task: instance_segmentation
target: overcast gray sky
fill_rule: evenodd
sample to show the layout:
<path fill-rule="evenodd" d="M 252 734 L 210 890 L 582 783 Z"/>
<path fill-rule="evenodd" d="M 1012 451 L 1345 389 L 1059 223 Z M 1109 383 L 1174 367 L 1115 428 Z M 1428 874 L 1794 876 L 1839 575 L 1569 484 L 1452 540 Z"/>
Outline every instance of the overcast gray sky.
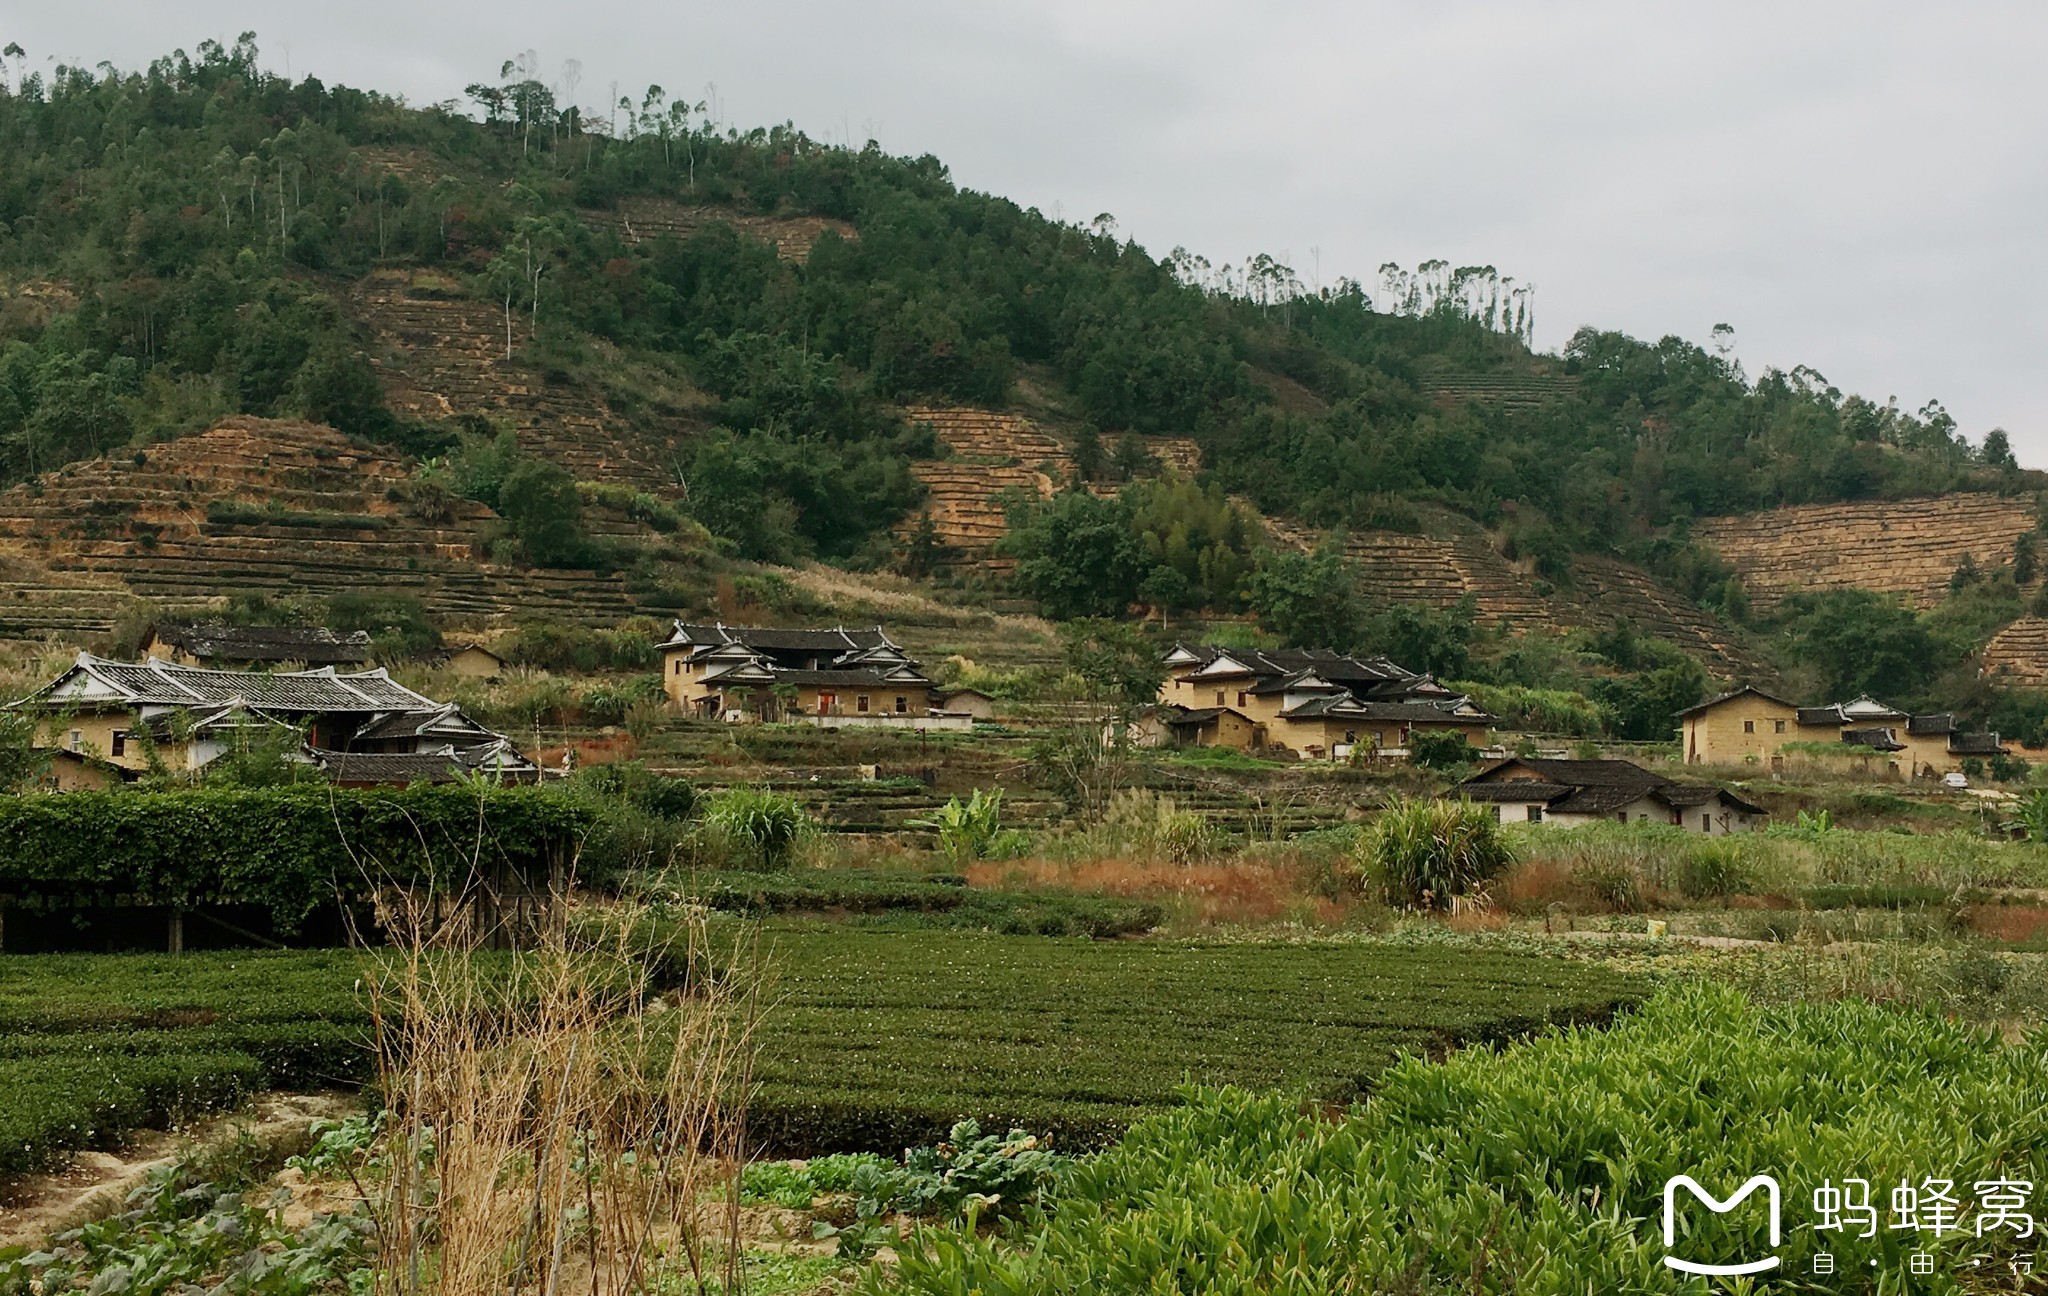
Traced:
<path fill-rule="evenodd" d="M 792 0 L 788 3 L 452 2 L 247 3 L 242 0 L 43 4 L 0 0 L 0 41 L 18 40 L 32 56 L 136 66 L 171 49 L 256 30 L 268 66 L 430 101 L 449 98 L 527 48 L 550 70 L 580 60 L 579 99 L 596 115 L 612 86 L 716 99 L 726 122 L 744 127 L 789 119 L 818 137 L 879 140 L 891 153 L 937 153 L 959 181 L 1075 221 L 1113 212 L 1123 233 L 1160 255 L 1181 244 L 1215 262 L 1281 253 L 1304 277 L 1375 279 L 1383 261 L 1488 264 L 1537 286 L 1538 346 L 1556 349 L 1581 324 L 1706 341 L 1715 322 L 1732 324 L 1748 371 L 1808 364 L 1842 388 L 1910 407 L 1939 397 L 1972 438 L 2003 425 L 2026 464 L 2048 467 L 2048 397 L 2038 377 L 2048 342 L 2048 117 L 2041 105 L 2048 7 L 2037 3 L 1755 2 L 1684 5 L 1627 0 L 1438 0 L 1434 3 L 1043 3 Z"/>

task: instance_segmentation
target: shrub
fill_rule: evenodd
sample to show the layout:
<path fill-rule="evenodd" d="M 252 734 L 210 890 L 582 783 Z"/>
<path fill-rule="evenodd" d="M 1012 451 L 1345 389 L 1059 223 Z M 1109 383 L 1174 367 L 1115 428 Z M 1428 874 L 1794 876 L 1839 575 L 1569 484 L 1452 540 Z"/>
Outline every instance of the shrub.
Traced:
<path fill-rule="evenodd" d="M 1453 897 L 1469 894 L 1501 873 L 1514 862 L 1514 853 L 1489 811 L 1468 802 L 1406 800 L 1382 812 L 1361 841 L 1353 863 L 1359 876 L 1379 889 L 1391 905 L 1421 908 L 1446 908 Z"/>
<path fill-rule="evenodd" d="M 1440 771 L 1454 769 L 1472 762 L 1477 753 L 1468 743 L 1463 733 L 1447 732 L 1414 731 L 1409 735 L 1408 744 L 1412 762 L 1425 768 Z"/>
<path fill-rule="evenodd" d="M 706 824 L 740 857 L 768 870 L 785 867 L 799 848 L 816 833 L 816 824 L 793 797 L 763 789 L 740 788 L 724 792 L 712 801 L 705 815 Z"/>
<path fill-rule="evenodd" d="M 977 789 L 964 804 L 956 795 L 929 818 L 912 820 L 908 826 L 931 829 L 936 832 L 940 849 L 950 863 L 956 865 L 986 856 L 1003 835 L 1001 825 L 1002 789 Z"/>
<path fill-rule="evenodd" d="M 1572 879 L 1601 902 L 1619 912 L 1628 913 L 1640 912 L 1645 906 L 1645 891 L 1644 880 L 1639 870 L 1628 860 L 1597 856 L 1582 860 L 1572 869 Z"/>
<path fill-rule="evenodd" d="M 1758 879 L 1741 846 L 1736 843 L 1724 839 L 1696 842 L 1683 858 L 1679 870 L 1678 884 L 1681 894 L 1690 899 L 1719 898 L 1745 893 L 1757 884 Z"/>

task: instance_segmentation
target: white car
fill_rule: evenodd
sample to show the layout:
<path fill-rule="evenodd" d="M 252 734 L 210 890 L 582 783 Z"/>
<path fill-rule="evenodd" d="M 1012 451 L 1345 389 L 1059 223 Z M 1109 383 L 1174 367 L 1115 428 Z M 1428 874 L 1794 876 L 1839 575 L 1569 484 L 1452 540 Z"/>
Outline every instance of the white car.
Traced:
<path fill-rule="evenodd" d="M 1965 775 L 1960 772 L 1951 772 L 1943 776 L 1942 784 L 1951 789 L 1966 789 L 1970 786 Z"/>

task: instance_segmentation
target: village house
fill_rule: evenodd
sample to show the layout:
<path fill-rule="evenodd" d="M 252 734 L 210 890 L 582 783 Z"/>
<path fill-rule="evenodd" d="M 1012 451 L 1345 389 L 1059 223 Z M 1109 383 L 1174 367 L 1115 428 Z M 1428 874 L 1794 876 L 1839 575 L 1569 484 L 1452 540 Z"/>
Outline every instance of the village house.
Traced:
<path fill-rule="evenodd" d="M 1257 650 L 1204 645 L 1177 645 L 1165 658 L 1167 674 L 1159 693 L 1160 706 L 1193 715 L 1227 710 L 1249 726 L 1212 722 L 1175 724 L 1163 717 L 1156 727 L 1168 740 L 1287 751 L 1310 759 L 1347 759 L 1355 754 L 1404 752 L 1414 732 L 1458 733 L 1474 746 L 1484 746 L 1496 718 L 1425 674 L 1409 671 L 1383 657 L 1360 659 L 1325 650 Z"/>
<path fill-rule="evenodd" d="M 829 727 L 898 727 L 918 730 L 971 728 L 974 716 L 963 713 L 935 714 L 935 682 L 878 626 L 868 630 L 707 626 L 677 621 L 673 635 L 661 645 L 663 686 L 672 707 L 686 714 L 732 722 L 785 720 Z"/>
<path fill-rule="evenodd" d="M 457 675 L 488 680 L 500 678 L 507 672 L 508 664 L 505 658 L 484 644 L 476 642 L 466 642 L 447 646 L 437 655 L 437 663 Z"/>
<path fill-rule="evenodd" d="M 318 765 L 339 754 L 402 754 L 451 759 L 510 745 L 508 740 L 471 719 L 453 704 L 437 702 L 395 683 L 383 669 L 343 674 L 331 667 L 289 672 L 232 671 L 179 665 L 153 658 L 138 664 L 82 654 L 52 683 L 13 707 L 38 717 L 37 747 L 52 751 L 52 774 L 44 784 L 61 790 L 138 777 L 156 765 L 174 772 L 200 771 L 254 731 L 277 737 L 301 759 Z"/>
<path fill-rule="evenodd" d="M 953 687 L 933 694 L 933 707 L 936 712 L 945 714 L 964 715 L 976 720 L 984 721 L 993 720 L 997 712 L 997 701 L 992 695 L 971 687 Z"/>
<path fill-rule="evenodd" d="M 1684 759 L 1689 764 L 1761 764 L 1774 771 L 1783 770 L 1789 758 L 1813 752 L 1812 747 L 1786 751 L 1789 744 L 1826 744 L 1841 751 L 1825 757 L 1866 772 L 1913 778 L 1934 778 L 1960 769 L 1964 760 L 2005 754 L 2007 750 L 1997 734 L 1965 732 L 1953 713 L 1913 715 L 1864 695 L 1846 703 L 1803 707 L 1747 685 L 1702 702 L 1680 713 Z"/>
<path fill-rule="evenodd" d="M 1572 760 L 1513 757 L 1483 769 L 1454 790 L 1460 798 L 1490 806 L 1501 821 L 1577 826 L 1598 821 L 1660 823 L 1708 835 L 1753 831 L 1769 812 L 1715 785 L 1680 783 L 1624 760 Z"/>
<path fill-rule="evenodd" d="M 370 635 L 363 630 L 344 632 L 318 627 L 239 626 L 220 623 L 163 623 L 151 627 L 143 636 L 142 655 L 181 665 L 230 668 L 296 663 L 311 667 L 364 665 L 370 660 Z"/>

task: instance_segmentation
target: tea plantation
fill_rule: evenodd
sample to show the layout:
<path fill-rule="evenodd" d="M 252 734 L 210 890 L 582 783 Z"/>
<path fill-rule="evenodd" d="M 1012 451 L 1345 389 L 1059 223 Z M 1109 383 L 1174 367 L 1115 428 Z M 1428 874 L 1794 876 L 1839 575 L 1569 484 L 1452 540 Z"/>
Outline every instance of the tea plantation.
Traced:
<path fill-rule="evenodd" d="M 890 931 L 773 921 L 765 931 L 773 973 L 752 1123 L 758 1142 L 775 1151 L 894 1150 L 940 1137 L 956 1118 L 975 1116 L 991 1129 L 1024 1124 L 1072 1148 L 1102 1144 L 1144 1113 L 1174 1104 L 1183 1081 L 1290 1087 L 1336 1102 L 1357 1097 L 1398 1054 L 1508 1036 L 1553 1020 L 1602 1017 L 1634 996 L 1635 987 L 1595 965 L 1517 956 L 1358 946 L 1120 942 L 943 931 Z M 359 1085 L 369 1077 L 360 957 L 343 950 L 306 953 L 0 957 L 0 1173 L 34 1167 L 67 1148 L 106 1143 L 128 1128 L 230 1101 L 251 1088 Z"/>

